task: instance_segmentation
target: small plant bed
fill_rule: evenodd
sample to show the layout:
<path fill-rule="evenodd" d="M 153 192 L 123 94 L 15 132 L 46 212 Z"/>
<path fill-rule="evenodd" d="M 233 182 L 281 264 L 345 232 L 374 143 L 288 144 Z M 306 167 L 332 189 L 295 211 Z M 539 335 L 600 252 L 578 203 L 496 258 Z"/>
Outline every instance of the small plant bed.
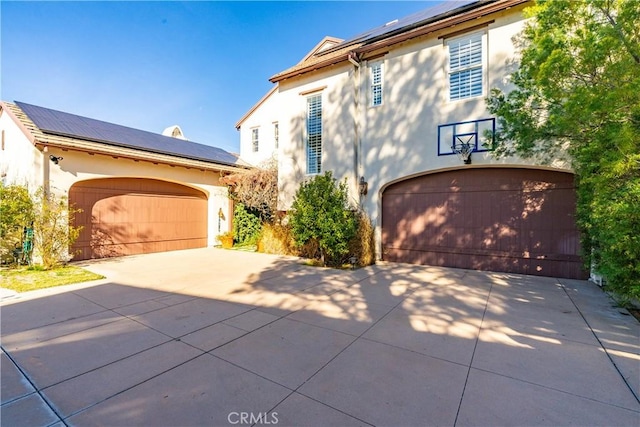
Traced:
<path fill-rule="evenodd" d="M 4 269 L 0 270 L 0 287 L 10 289 L 17 292 L 24 292 L 41 289 L 96 280 L 105 278 L 104 276 L 96 274 L 78 267 L 72 266 L 65 266 L 47 270 L 36 267 L 25 267 L 14 269 Z"/>

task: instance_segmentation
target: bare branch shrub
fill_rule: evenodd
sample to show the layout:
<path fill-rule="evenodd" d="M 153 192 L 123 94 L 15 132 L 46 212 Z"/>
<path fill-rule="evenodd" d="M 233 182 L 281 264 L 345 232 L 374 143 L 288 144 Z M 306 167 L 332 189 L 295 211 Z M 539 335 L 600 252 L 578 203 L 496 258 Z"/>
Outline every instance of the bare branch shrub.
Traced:
<path fill-rule="evenodd" d="M 238 172 L 221 178 L 221 182 L 228 186 L 230 196 L 235 202 L 240 203 L 252 211 L 257 213 L 264 222 L 272 222 L 275 217 L 277 207 L 278 187 L 277 180 L 278 174 L 276 160 L 271 160 L 260 167 L 245 171 Z"/>

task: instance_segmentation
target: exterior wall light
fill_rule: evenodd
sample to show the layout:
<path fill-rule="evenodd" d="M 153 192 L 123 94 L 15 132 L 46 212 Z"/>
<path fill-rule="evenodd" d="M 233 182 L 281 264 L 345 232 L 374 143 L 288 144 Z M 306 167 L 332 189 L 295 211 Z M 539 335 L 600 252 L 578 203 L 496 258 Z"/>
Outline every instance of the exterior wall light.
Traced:
<path fill-rule="evenodd" d="M 63 160 L 63 158 L 62 156 L 58 156 L 50 155 L 49 157 L 52 162 L 57 165 L 59 162 Z"/>
<path fill-rule="evenodd" d="M 367 194 L 368 190 L 368 184 L 363 176 L 361 176 L 360 179 L 358 187 L 359 187 L 359 194 L 363 196 Z"/>

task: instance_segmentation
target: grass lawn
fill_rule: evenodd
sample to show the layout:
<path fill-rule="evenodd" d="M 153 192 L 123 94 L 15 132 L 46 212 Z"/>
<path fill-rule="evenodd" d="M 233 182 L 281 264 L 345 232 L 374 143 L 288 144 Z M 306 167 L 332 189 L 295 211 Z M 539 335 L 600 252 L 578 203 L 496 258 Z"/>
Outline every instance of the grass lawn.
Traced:
<path fill-rule="evenodd" d="M 26 267 L 13 269 L 4 269 L 0 270 L 0 287 L 10 289 L 19 292 L 23 292 L 40 289 L 83 282 L 100 279 L 105 277 L 74 266 L 65 266 L 46 271 Z"/>

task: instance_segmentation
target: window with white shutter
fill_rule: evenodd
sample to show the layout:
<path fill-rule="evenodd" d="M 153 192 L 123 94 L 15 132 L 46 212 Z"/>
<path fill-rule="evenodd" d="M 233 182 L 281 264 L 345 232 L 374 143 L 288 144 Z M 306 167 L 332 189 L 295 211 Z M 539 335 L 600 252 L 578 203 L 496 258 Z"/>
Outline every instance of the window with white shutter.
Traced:
<path fill-rule="evenodd" d="M 322 145 L 322 94 L 317 94 L 307 98 L 307 116 L 306 127 L 307 139 L 306 143 L 307 165 L 307 174 L 319 174 L 321 171 Z"/>
<path fill-rule="evenodd" d="M 449 53 L 449 86 L 450 100 L 455 100 L 479 96 L 483 95 L 483 51 L 482 34 L 475 34 L 467 37 L 453 39 L 447 41 Z"/>
<path fill-rule="evenodd" d="M 279 147 L 279 126 L 278 122 L 275 122 L 274 125 L 274 143 L 275 149 L 278 149 Z"/>
<path fill-rule="evenodd" d="M 253 152 L 258 152 L 259 150 L 259 129 L 257 128 L 253 128 L 252 131 L 252 148 Z"/>

